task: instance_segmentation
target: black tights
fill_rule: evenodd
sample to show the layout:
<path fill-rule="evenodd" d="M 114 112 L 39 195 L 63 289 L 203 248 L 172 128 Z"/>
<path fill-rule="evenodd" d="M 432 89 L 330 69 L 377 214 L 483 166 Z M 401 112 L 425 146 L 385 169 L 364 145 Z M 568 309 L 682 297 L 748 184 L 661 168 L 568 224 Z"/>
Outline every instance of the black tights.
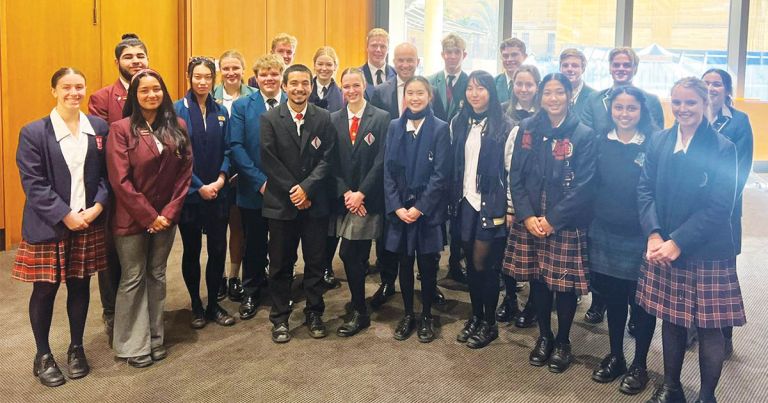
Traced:
<path fill-rule="evenodd" d="M 714 393 L 717 386 L 722 369 L 724 358 L 724 338 L 722 329 L 713 329 L 697 328 L 699 340 L 699 360 L 701 384 L 700 397 L 703 401 L 714 399 Z M 686 348 L 687 328 L 664 321 L 662 325 L 663 356 L 664 362 L 664 383 L 673 387 L 681 387 L 680 379 Z"/>
<path fill-rule="evenodd" d="M 60 283 L 34 282 L 29 304 L 29 315 L 38 355 L 50 353 L 49 336 L 55 299 Z M 68 294 L 67 299 L 67 310 L 70 328 L 71 345 L 83 345 L 83 337 L 90 297 L 89 286 L 90 276 L 83 279 L 71 278 L 66 281 Z"/>
<path fill-rule="evenodd" d="M 498 276 L 501 263 L 503 256 L 506 238 L 496 238 L 488 241 L 476 240 L 472 242 L 466 242 L 463 247 L 467 262 L 467 269 L 469 290 L 472 307 L 472 315 L 481 319 L 492 325 L 496 323 L 495 312 L 498 302 L 499 289 Z"/>
<path fill-rule="evenodd" d="M 551 314 L 553 303 L 553 296 L 556 295 L 556 307 L 558 319 L 558 332 L 555 341 L 558 343 L 570 343 L 569 335 L 571 326 L 575 315 L 577 304 L 577 295 L 573 292 L 556 292 L 550 291 L 546 284 L 537 280 L 530 281 L 531 287 L 531 293 L 530 298 L 532 298 L 536 308 L 540 333 L 540 337 L 553 338 L 553 334 L 551 326 Z"/>
<path fill-rule="evenodd" d="M 439 254 L 435 253 L 429 254 L 417 254 L 417 256 L 411 256 L 404 254 L 400 255 L 399 270 L 399 282 L 403 299 L 405 314 L 414 314 L 414 262 L 418 262 L 418 267 L 421 274 L 421 288 L 422 314 L 426 316 L 431 316 L 431 307 L 437 285 L 437 275 L 439 258 Z"/>
<path fill-rule="evenodd" d="M 200 296 L 201 268 L 200 262 L 203 228 L 198 222 L 178 224 L 183 243 L 182 266 L 182 275 L 190 296 L 193 311 L 199 312 L 203 310 L 203 304 Z M 226 239 L 227 222 L 224 218 L 220 220 L 210 220 L 205 228 L 208 257 L 205 276 L 209 307 L 217 304 L 216 296 L 221 283 L 224 271 L 227 244 Z"/>

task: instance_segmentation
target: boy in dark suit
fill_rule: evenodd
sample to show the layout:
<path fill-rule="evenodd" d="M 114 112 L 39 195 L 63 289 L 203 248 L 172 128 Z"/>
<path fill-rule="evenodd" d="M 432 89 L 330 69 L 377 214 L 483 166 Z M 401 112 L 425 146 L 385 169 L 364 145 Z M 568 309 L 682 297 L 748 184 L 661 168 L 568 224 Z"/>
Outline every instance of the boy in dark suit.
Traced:
<path fill-rule="evenodd" d="M 301 240 L 304 263 L 303 289 L 306 295 L 306 323 L 313 338 L 326 337 L 326 329 L 321 317 L 324 311 L 323 292 L 323 272 L 324 250 L 327 233 L 330 204 L 327 188 L 335 152 L 336 134 L 328 112 L 307 102 L 311 89 L 311 71 L 305 65 L 296 64 L 284 70 L 282 87 L 288 98 L 288 102 L 261 115 L 260 120 L 262 168 L 268 179 L 263 198 L 262 214 L 267 219 L 270 232 L 268 248 L 270 260 L 269 265 L 269 287 L 273 302 L 269 320 L 273 323 L 272 340 L 276 343 L 285 343 L 291 340 L 288 323 L 291 311 L 290 294 L 293 277 L 293 265 L 297 258 L 297 248 Z"/>

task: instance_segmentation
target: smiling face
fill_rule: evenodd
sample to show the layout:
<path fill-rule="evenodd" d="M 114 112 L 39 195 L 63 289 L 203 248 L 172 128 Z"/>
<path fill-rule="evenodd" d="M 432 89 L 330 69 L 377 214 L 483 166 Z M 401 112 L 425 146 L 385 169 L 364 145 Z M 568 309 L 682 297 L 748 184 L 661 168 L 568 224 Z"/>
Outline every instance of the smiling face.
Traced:
<path fill-rule="evenodd" d="M 726 97 L 729 95 L 724 84 L 722 77 L 716 72 L 711 72 L 704 75 L 702 79 L 707 86 L 709 99 L 712 110 L 716 113 L 720 111 L 725 103 Z"/>
<path fill-rule="evenodd" d="M 488 107 L 490 96 L 488 90 L 474 79 L 469 81 L 465 94 L 468 102 L 472 108 L 476 113 L 481 113 L 486 110 Z"/>
<path fill-rule="evenodd" d="M 416 113 L 420 112 L 426 108 L 431 100 L 430 93 L 422 81 L 413 81 L 408 85 L 406 86 L 404 94 L 404 103 L 412 112 Z"/>
<path fill-rule="evenodd" d="M 394 65 L 398 76 L 402 81 L 406 81 L 415 75 L 416 69 L 419 63 L 419 60 L 416 48 L 410 44 L 401 44 L 396 47 L 394 53 Z"/>
<path fill-rule="evenodd" d="M 82 101 L 85 97 L 86 89 L 85 78 L 79 74 L 73 73 L 69 73 L 59 78 L 59 79 L 52 91 L 52 95 L 57 101 L 57 107 L 67 109 L 79 109 Z"/>
<path fill-rule="evenodd" d="M 569 101 L 567 92 L 563 84 L 556 80 L 549 80 L 544 86 L 542 90 L 541 107 L 549 116 L 551 121 L 561 120 L 566 116 Z"/>
<path fill-rule="evenodd" d="M 210 69 L 203 64 L 195 66 L 190 77 L 191 88 L 194 93 L 199 96 L 207 96 L 210 92 L 213 86 L 214 76 Z"/>
<path fill-rule="evenodd" d="M 227 57 L 221 59 L 219 63 L 223 81 L 225 85 L 232 87 L 241 85 L 244 67 L 237 58 Z"/>
<path fill-rule="evenodd" d="M 317 57 L 314 64 L 315 73 L 320 81 L 327 82 L 331 80 L 336 72 L 337 66 L 334 60 L 330 56 L 322 55 Z"/>
<path fill-rule="evenodd" d="M 673 88 L 671 95 L 671 108 L 674 116 L 681 127 L 686 131 L 691 130 L 695 131 L 703 120 L 706 107 L 706 100 L 701 98 L 693 89 L 683 87 L 679 85 Z"/>
<path fill-rule="evenodd" d="M 611 108 L 611 115 L 616 128 L 620 130 L 630 132 L 636 130 L 640 120 L 642 111 L 641 105 L 636 98 L 631 95 L 624 93 L 622 93 L 613 100 Z"/>
<path fill-rule="evenodd" d="M 119 59 L 116 61 L 120 74 L 124 80 L 130 82 L 132 76 L 139 71 L 148 68 L 148 58 L 143 48 L 139 46 L 127 46 L 122 52 Z"/>
<path fill-rule="evenodd" d="M 516 74 L 513 86 L 513 91 L 519 102 L 529 105 L 533 102 L 537 89 L 537 85 L 533 75 L 526 71 L 521 71 Z"/>
<path fill-rule="evenodd" d="M 372 36 L 368 41 L 367 45 L 367 49 L 368 61 L 372 64 L 377 67 L 383 67 L 385 63 L 388 50 L 388 41 L 387 37 L 383 36 Z"/>
<path fill-rule="evenodd" d="M 609 71 L 613 79 L 615 85 L 626 85 L 630 84 L 635 73 L 635 67 L 629 56 L 623 53 L 619 53 L 610 61 Z"/>
<path fill-rule="evenodd" d="M 462 64 L 464 59 L 467 55 L 465 51 L 457 47 L 452 47 L 445 49 L 441 52 L 441 56 L 444 61 L 445 70 L 450 74 L 458 74 L 461 70 Z"/>
<path fill-rule="evenodd" d="M 293 64 L 293 61 L 295 49 L 291 46 L 290 42 L 282 42 L 275 45 L 275 48 L 272 53 L 276 54 L 281 56 L 286 67 L 287 67 Z"/>
<path fill-rule="evenodd" d="M 521 66 L 527 57 L 527 54 L 525 53 L 519 48 L 515 46 L 508 46 L 501 51 L 501 55 L 503 66 L 506 72 L 511 77 L 517 69 Z"/>
<path fill-rule="evenodd" d="M 355 105 L 359 103 L 364 99 L 364 95 L 366 84 L 364 79 L 360 74 L 352 73 L 347 73 L 341 80 L 341 87 L 344 98 L 351 104 Z"/>
<path fill-rule="evenodd" d="M 154 111 L 158 109 L 162 102 L 164 94 L 159 81 L 154 77 L 148 74 L 147 76 L 141 77 L 137 89 L 137 98 L 139 105 L 143 111 Z"/>
<path fill-rule="evenodd" d="M 259 69 L 256 77 L 260 93 L 261 92 L 268 97 L 274 97 L 279 93 L 281 85 L 282 75 L 278 69 L 273 68 Z"/>
<path fill-rule="evenodd" d="M 287 81 L 283 85 L 283 89 L 294 106 L 301 107 L 305 104 L 311 91 L 311 77 L 307 72 L 301 71 L 293 71 L 288 74 Z"/>
<path fill-rule="evenodd" d="M 560 72 L 566 76 L 567 76 L 574 88 L 580 84 L 582 76 L 584 72 L 584 67 L 582 61 L 579 57 L 573 56 L 565 57 L 560 64 Z"/>

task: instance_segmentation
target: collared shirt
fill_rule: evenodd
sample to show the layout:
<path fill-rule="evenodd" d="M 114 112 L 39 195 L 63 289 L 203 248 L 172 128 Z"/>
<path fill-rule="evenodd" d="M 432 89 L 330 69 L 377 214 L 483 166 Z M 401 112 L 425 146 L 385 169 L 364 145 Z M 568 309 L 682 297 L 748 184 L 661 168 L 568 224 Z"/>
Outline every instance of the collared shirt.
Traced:
<path fill-rule="evenodd" d="M 304 122 L 306 115 L 307 108 L 307 104 L 306 102 L 303 109 L 301 112 L 295 112 L 289 105 L 288 109 L 290 113 L 293 120 L 297 127 L 297 133 L 300 138 L 301 134 L 301 127 L 304 123 Z M 301 121 L 296 119 L 297 114 L 298 114 L 301 113 L 302 117 Z"/>
<path fill-rule="evenodd" d="M 575 104 L 577 101 L 581 91 L 584 87 L 584 83 L 583 78 L 577 88 L 573 88 L 573 92 L 571 101 L 571 105 Z"/>
<path fill-rule="evenodd" d="M 675 154 L 681 151 L 685 154 L 686 154 L 689 146 L 693 138 L 693 136 L 691 136 L 686 144 L 684 144 L 683 145 L 681 128 L 678 124 L 678 128 L 675 147 L 673 153 Z"/>
<path fill-rule="evenodd" d="M 86 208 L 86 200 L 84 176 L 84 165 L 88 149 L 88 135 L 95 136 L 95 132 L 90 122 L 84 113 L 80 112 L 79 135 L 74 136 L 56 109 L 54 108 L 50 115 L 51 122 L 55 133 L 56 140 L 59 144 L 70 174 L 71 183 L 70 190 L 70 201 L 69 205 L 72 211 L 78 212 Z"/>
<path fill-rule="evenodd" d="M 363 105 L 360 110 L 356 113 L 352 113 L 348 106 L 347 108 L 348 122 L 348 127 L 351 129 L 353 118 L 356 117 L 361 121 L 366 107 L 368 102 L 364 101 L 363 100 Z"/>
<path fill-rule="evenodd" d="M 121 83 L 122 83 L 126 90 L 127 91 L 130 83 L 125 80 L 124 79 L 121 75 L 119 78 L 119 79 Z"/>
<path fill-rule="evenodd" d="M 280 103 L 280 100 L 282 96 L 282 91 L 280 91 L 273 97 L 267 97 L 262 91 L 261 94 L 262 96 L 267 110 L 271 109 L 268 102 L 269 99 L 273 99 L 277 101 L 275 105 L 276 108 Z"/>
<path fill-rule="evenodd" d="M 368 61 L 368 66 L 371 72 L 371 74 L 373 85 L 377 85 L 377 71 L 381 71 L 382 83 L 387 80 L 386 71 L 386 63 L 384 64 L 380 67 L 375 66 L 369 62 Z"/>
<path fill-rule="evenodd" d="M 479 211 L 481 206 L 481 196 L 477 189 L 477 172 L 482 136 L 482 132 L 487 122 L 487 118 L 483 118 L 480 122 L 472 121 L 464 148 L 464 161 L 463 196 L 475 211 Z"/>
<path fill-rule="evenodd" d="M 518 110 L 524 111 L 526 110 L 519 102 L 515 105 L 515 109 Z M 530 108 L 527 111 L 527 112 L 534 113 L 536 112 L 536 110 L 532 103 Z"/>
<path fill-rule="evenodd" d="M 326 85 L 321 84 L 318 79 L 316 81 L 317 85 L 316 92 L 318 96 L 320 99 L 324 99 L 327 95 L 328 89 L 331 84 L 330 80 Z"/>
<path fill-rule="evenodd" d="M 461 75 L 461 71 L 455 74 L 451 73 L 450 73 L 446 70 L 444 70 L 445 80 L 447 85 L 449 82 L 449 76 L 453 76 L 453 80 L 450 83 L 451 89 L 455 86 L 459 76 Z"/>
<path fill-rule="evenodd" d="M 398 105 L 399 116 L 402 116 L 402 114 L 404 110 L 404 87 L 405 83 L 398 75 L 396 78 L 397 87 L 396 89 L 397 93 Z"/>
<path fill-rule="evenodd" d="M 414 132 L 413 137 L 414 135 L 414 138 L 418 135 L 420 130 L 423 125 L 423 119 L 417 128 L 415 124 L 415 121 L 411 120 L 408 120 L 406 126 L 406 132 Z"/>
<path fill-rule="evenodd" d="M 228 115 L 231 115 L 231 107 L 233 103 L 237 98 L 236 98 L 232 96 L 227 93 L 226 89 L 222 89 L 222 105 L 227 109 Z"/>
<path fill-rule="evenodd" d="M 640 145 L 644 143 L 646 136 L 638 131 L 634 131 L 636 132 L 628 143 L 622 143 L 625 144 L 633 144 Z M 615 129 L 610 131 L 607 135 L 607 139 L 621 142 Z"/>

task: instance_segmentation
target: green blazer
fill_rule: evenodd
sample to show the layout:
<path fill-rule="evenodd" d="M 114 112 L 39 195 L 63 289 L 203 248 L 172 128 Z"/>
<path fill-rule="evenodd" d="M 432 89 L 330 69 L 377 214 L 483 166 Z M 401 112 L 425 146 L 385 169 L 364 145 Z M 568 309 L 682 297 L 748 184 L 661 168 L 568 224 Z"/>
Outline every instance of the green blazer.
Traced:
<path fill-rule="evenodd" d="M 456 79 L 453 85 L 452 95 L 453 95 L 452 101 L 449 105 L 446 90 L 447 78 L 444 70 L 428 77 L 429 82 L 437 93 L 438 97 L 442 104 L 442 111 L 445 116 L 441 116 L 438 112 L 440 108 L 435 108 L 435 115 L 442 120 L 449 122 L 457 114 L 461 107 L 466 101 L 466 97 L 465 93 L 468 82 L 468 75 L 462 71 Z"/>

